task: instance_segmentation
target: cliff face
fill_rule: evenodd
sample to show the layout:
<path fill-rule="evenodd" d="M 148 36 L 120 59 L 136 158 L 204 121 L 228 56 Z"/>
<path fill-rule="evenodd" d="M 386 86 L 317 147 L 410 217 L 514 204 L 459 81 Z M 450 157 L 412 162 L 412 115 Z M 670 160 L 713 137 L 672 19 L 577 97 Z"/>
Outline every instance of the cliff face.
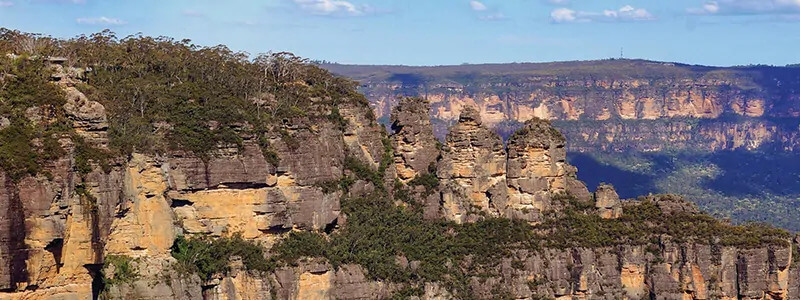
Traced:
<path fill-rule="evenodd" d="M 392 114 L 391 118 L 395 153 L 394 161 L 398 176 L 400 180 L 407 182 L 419 175 L 427 174 L 431 165 L 436 163 L 439 153 L 430 120 L 427 114 L 430 109 L 429 103 L 424 101 L 418 101 L 412 98 L 405 98 L 403 101 Z"/>
<path fill-rule="evenodd" d="M 174 254 L 177 238 L 239 238 L 269 250 L 298 233 L 317 233 L 325 239 L 333 239 L 349 223 L 341 199 L 377 192 L 400 194 L 410 187 L 414 196 L 396 204 L 414 209 L 420 203 L 436 228 L 461 223 L 485 226 L 484 220 L 514 219 L 527 226 L 553 220 L 544 217 L 568 214 L 586 222 L 565 230 L 580 230 L 598 224 L 621 227 L 622 223 L 603 223 L 594 218 L 625 219 L 624 208 L 637 208 L 639 202 L 621 203 L 611 187 L 600 187 L 593 197 L 576 177 L 576 168 L 566 163 L 566 139 L 546 121 L 532 118 L 503 145 L 501 137 L 487 128 L 478 110 L 464 108 L 441 150 L 437 147 L 425 100 L 404 100 L 394 114 L 392 135 L 388 138 L 364 104 L 344 102 L 336 108 L 321 106 L 330 117 L 314 119 L 302 116 L 281 120 L 280 131 L 257 138 L 244 129 L 237 132 L 243 139 L 241 146 L 217 145 L 210 157 L 173 149 L 159 154 L 134 153 L 104 161 L 86 158 L 84 141 L 96 151 L 108 150 L 110 129 L 105 108 L 75 87 L 83 83 L 80 69 L 61 68 L 52 79 L 66 97 L 64 112 L 78 138 L 65 136 L 60 141 L 65 151 L 36 174 L 13 179 L 7 170 L 0 170 L 0 299 L 92 299 L 100 296 L 121 299 L 377 299 L 403 295 L 425 299 L 458 299 L 457 289 L 484 300 L 507 296 L 517 299 L 643 299 L 794 299 L 800 297 L 800 274 L 793 264 L 797 241 L 756 242 L 734 246 L 690 240 L 676 240 L 664 233 L 650 237 L 649 243 L 623 242 L 624 236 L 585 247 L 545 235 L 541 247 L 511 247 L 493 265 L 461 274 L 457 261 L 442 257 L 441 264 L 453 268 L 453 273 L 415 287 L 398 280 L 377 280 L 379 272 L 368 265 L 332 262 L 318 257 L 303 257 L 294 263 L 278 265 L 261 272 L 247 269 L 249 257 L 236 255 L 225 261 L 227 270 L 204 277 L 184 269 Z M 650 199 L 667 217 L 698 214 L 689 204 Z M 426 267 L 399 254 L 387 258 L 405 270 L 418 271 Z M 49 118 L 33 109 L 29 119 L 44 122 Z M 585 207 L 579 213 L 571 212 L 571 205 Z M 445 283 L 447 279 L 459 282 L 459 289 Z M 644 226 L 630 215 L 627 221 Z M 271 154 L 260 145 L 269 143 Z M 218 258 L 228 253 L 211 253 Z"/>
<path fill-rule="evenodd" d="M 437 67 L 398 67 L 326 65 L 333 72 L 359 80 L 378 117 L 388 116 L 400 96 L 419 96 L 431 100 L 431 115 L 439 125 L 435 130 L 440 137 L 444 136 L 447 125 L 456 121 L 465 106 L 477 107 L 484 123 L 491 128 L 502 127 L 509 123 L 522 123 L 533 118 L 564 121 L 593 121 L 605 128 L 616 127 L 613 143 L 604 139 L 584 136 L 594 134 L 593 128 L 578 122 L 561 122 L 557 128 L 565 131 L 569 142 L 587 146 L 574 150 L 634 147 L 634 143 L 624 141 L 637 138 L 625 132 L 644 127 L 662 127 L 662 120 L 672 120 L 673 127 L 655 129 L 648 135 L 654 148 L 665 148 L 675 140 L 704 142 L 696 147 L 708 151 L 744 148 L 753 149 L 765 143 L 776 143 L 783 149 L 791 151 L 797 147 L 797 119 L 800 115 L 800 97 L 794 92 L 800 85 L 800 72 L 797 68 L 761 67 L 739 68 L 713 68 L 631 60 L 539 64 L 488 65 Z M 685 119 L 721 120 L 710 124 L 686 124 Z M 787 119 L 794 120 L 788 128 L 777 125 Z M 739 116 L 738 121 L 724 122 L 726 116 Z"/>
<path fill-rule="evenodd" d="M 499 136 L 481 125 L 481 119 L 475 110 L 468 108 L 462 114 L 457 125 L 452 127 L 443 150 L 443 157 L 439 166 L 437 175 L 446 189 L 443 196 L 445 215 L 449 218 L 461 223 L 468 215 L 467 210 L 474 209 L 495 215 L 499 215 L 499 211 L 504 208 L 507 197 L 506 184 L 506 151 Z"/>
<path fill-rule="evenodd" d="M 630 151 L 645 152 L 654 152 L 668 150 L 710 152 L 729 150 L 742 150 L 746 151 L 763 150 L 782 152 L 791 152 L 797 149 L 800 128 L 792 124 L 763 120 L 743 118 L 737 121 L 726 120 L 663 119 L 651 121 L 559 121 L 553 122 L 568 138 L 572 144 L 569 150 L 576 152 L 591 152 L 595 151 L 618 152 Z"/>
<path fill-rule="evenodd" d="M 136 153 L 129 159 L 112 161 L 108 167 L 93 161 L 87 174 L 77 171 L 75 148 L 68 139 L 63 140 L 67 154 L 46 166 L 39 176 L 24 178 L 16 183 L 0 169 L 0 235 L 0 299 L 89 299 L 101 292 L 105 261 L 109 257 L 128 257 L 140 277 L 129 285 L 107 287 L 111 296 L 128 299 L 200 298 L 202 286 L 217 286 L 221 296 L 250 292 L 252 296 L 265 296 L 256 284 L 266 279 L 237 276 L 215 283 L 203 283 L 195 276 L 186 277 L 176 273 L 170 250 L 177 235 L 224 237 L 239 234 L 245 239 L 270 245 L 290 230 L 322 230 L 335 225 L 340 215 L 339 202 L 341 192 L 323 192 L 322 183 L 340 179 L 344 172 L 345 156 L 353 157 L 376 169 L 384 149 L 382 141 L 383 128 L 371 119 L 367 107 L 355 105 L 341 105 L 341 113 L 348 122 L 341 128 L 330 122 L 312 124 L 306 120 L 294 120 L 285 125 L 291 136 L 291 141 L 276 134 L 271 141 L 279 159 L 277 164 L 269 163 L 255 141 L 246 137 L 241 149 L 220 147 L 212 158 L 207 160 L 178 150 L 159 157 Z M 81 83 L 78 77 L 53 77 L 68 97 L 65 109 L 74 129 L 87 143 L 100 149 L 108 146 L 108 127 L 104 106 L 90 100 L 73 86 Z M 216 294 L 206 292 L 206 297 L 217 298 Z M 82 70 L 69 70 L 82 75 Z"/>
<path fill-rule="evenodd" d="M 548 120 L 565 136 L 568 156 L 594 186 L 604 181 L 615 185 L 623 199 L 649 193 L 681 194 L 700 205 L 704 210 L 742 222 L 758 219 L 792 230 L 800 229 L 795 200 L 800 194 L 800 184 L 790 175 L 800 171 L 790 158 L 800 145 L 800 100 L 797 92 L 800 88 L 800 68 L 759 66 L 720 68 L 634 60 L 605 60 L 583 62 L 500 64 L 424 67 L 383 66 L 322 65 L 333 72 L 358 80 L 379 120 L 384 123 L 400 95 L 427 98 L 431 104 L 430 114 L 436 137 L 443 141 L 465 107 L 473 107 L 481 117 L 482 124 L 507 139 L 527 121 L 536 118 Z M 732 179 L 733 174 L 754 174 L 746 178 Z M 751 157 L 731 160 L 730 156 Z M 745 185 L 747 189 L 736 188 Z"/>

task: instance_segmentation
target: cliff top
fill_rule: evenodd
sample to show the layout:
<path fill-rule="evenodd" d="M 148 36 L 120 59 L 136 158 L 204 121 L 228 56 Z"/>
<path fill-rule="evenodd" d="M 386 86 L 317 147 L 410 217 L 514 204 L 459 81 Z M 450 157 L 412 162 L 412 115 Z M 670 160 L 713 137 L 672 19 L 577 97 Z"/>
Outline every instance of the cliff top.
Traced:
<path fill-rule="evenodd" d="M 780 78 L 784 84 L 795 81 L 793 75 L 800 72 L 800 66 L 766 66 L 762 65 L 723 67 L 707 66 L 633 59 L 610 59 L 606 60 L 554 62 L 542 63 L 472 64 L 443 66 L 396 66 L 325 64 L 320 66 L 336 74 L 352 78 L 364 84 L 391 83 L 400 83 L 407 86 L 426 85 L 435 85 L 441 87 L 459 88 L 470 85 L 485 83 L 499 84 L 529 81 L 530 77 L 553 78 L 575 80 L 674 79 L 682 78 L 715 80 L 738 81 L 745 87 L 766 89 L 774 85 L 773 79 Z"/>
<path fill-rule="evenodd" d="M 528 144 L 542 146 L 548 146 L 553 142 L 557 144 L 564 145 L 566 139 L 563 134 L 553 127 L 549 121 L 534 117 L 534 118 L 525 122 L 522 128 L 518 129 L 515 133 L 511 135 L 508 142 L 509 144 L 524 145 Z"/>

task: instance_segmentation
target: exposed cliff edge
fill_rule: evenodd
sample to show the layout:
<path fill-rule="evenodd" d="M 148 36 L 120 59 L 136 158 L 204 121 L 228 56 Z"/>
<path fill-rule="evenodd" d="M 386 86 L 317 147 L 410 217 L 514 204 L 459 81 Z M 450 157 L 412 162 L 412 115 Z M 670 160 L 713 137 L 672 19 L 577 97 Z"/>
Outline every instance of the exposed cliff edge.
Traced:
<path fill-rule="evenodd" d="M 795 264 L 797 243 L 788 232 L 761 225 L 733 226 L 706 216 L 679 197 L 663 195 L 620 201 L 611 186 L 602 186 L 593 196 L 576 177 L 576 169 L 565 161 L 565 138 L 546 121 L 531 118 L 504 146 L 500 137 L 489 130 L 476 110 L 465 109 L 443 146 L 437 145 L 423 99 L 405 99 L 395 112 L 393 132 L 387 134 L 350 83 L 288 56 L 273 56 L 264 64 L 240 61 L 228 52 L 203 52 L 173 41 L 160 41 L 156 55 L 137 56 L 133 66 L 94 64 L 94 71 L 74 67 L 60 59 L 25 56 L 3 58 L 0 116 L 10 121 L 0 133 L 0 299 L 361 299 L 400 298 L 423 299 L 501 298 L 664 299 L 792 299 L 800 297 L 800 274 Z M 199 82 L 217 87 L 208 90 L 189 81 L 197 79 L 169 66 L 180 65 L 195 71 L 210 64 L 185 65 L 182 59 L 172 61 L 165 48 L 190 56 L 202 54 L 218 67 L 234 65 L 241 67 L 210 72 Z M 128 82 L 127 67 L 151 81 L 167 80 L 177 92 L 139 89 L 141 81 Z M 152 42 L 146 38 L 121 42 L 111 39 L 111 47 Z M 126 102 L 129 89 L 144 98 Z M 142 138 L 127 145 L 119 136 Z M 255 79 L 271 69 L 277 77 Z M 254 76 L 238 74 L 251 67 Z M 130 112 L 122 103 L 143 110 Z M 176 115 L 158 116 L 162 109 Z"/>
<path fill-rule="evenodd" d="M 444 141 L 449 127 L 456 124 L 464 107 L 474 107 L 481 117 L 482 123 L 505 138 L 509 137 L 527 121 L 536 118 L 549 120 L 567 138 L 566 150 L 572 163 L 579 167 L 593 185 L 603 182 L 615 183 L 621 196 L 630 197 L 651 192 L 683 194 L 706 210 L 739 222 L 763 220 L 791 230 L 800 230 L 800 217 L 794 200 L 800 195 L 800 180 L 791 175 L 800 172 L 800 166 L 792 161 L 800 143 L 800 97 L 800 68 L 795 66 L 779 67 L 766 66 L 710 67 L 637 60 L 612 60 L 599 61 L 497 64 L 423 67 L 389 66 L 322 65 L 334 73 L 358 80 L 379 120 L 385 123 L 399 96 L 421 97 L 431 101 L 430 113 L 436 136 Z"/>

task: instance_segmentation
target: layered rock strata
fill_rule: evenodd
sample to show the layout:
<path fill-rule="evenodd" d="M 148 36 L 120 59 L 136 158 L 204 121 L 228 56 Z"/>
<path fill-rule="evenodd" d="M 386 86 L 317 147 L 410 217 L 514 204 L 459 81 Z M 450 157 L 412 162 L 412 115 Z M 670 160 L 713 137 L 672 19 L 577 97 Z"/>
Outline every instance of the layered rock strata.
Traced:
<path fill-rule="evenodd" d="M 560 194 L 570 194 L 588 202 L 590 196 L 584 184 L 576 178 L 577 169 L 566 162 L 565 139 L 559 132 L 552 128 L 548 122 L 537 119 L 529 121 L 513 136 L 509 139 L 507 150 L 499 136 L 483 126 L 478 112 L 467 107 L 457 124 L 450 129 L 438 170 L 442 189 L 443 213 L 445 217 L 460 222 L 473 210 L 482 211 L 495 215 L 537 221 L 541 219 L 541 212 L 558 208 L 552 204 L 553 197 Z"/>
<path fill-rule="evenodd" d="M 462 114 L 457 125 L 452 128 L 443 148 L 442 157 L 437 169 L 437 175 L 444 190 L 442 194 L 443 214 L 448 218 L 460 222 L 464 221 L 470 211 L 476 210 L 498 215 L 498 208 L 504 207 L 507 198 L 506 183 L 506 151 L 501 138 L 496 134 L 482 126 L 480 115 L 475 110 L 466 109 Z"/>
<path fill-rule="evenodd" d="M 597 188 L 594 194 L 595 202 L 595 206 L 598 210 L 598 214 L 605 219 L 614 219 L 619 218 L 622 214 L 622 207 L 619 196 L 612 185 L 602 185 Z"/>
<path fill-rule="evenodd" d="M 394 162 L 398 178 L 405 183 L 420 175 L 428 174 L 431 165 L 436 163 L 440 151 L 436 148 L 437 142 L 433 134 L 433 128 L 428 115 L 430 109 L 428 101 L 417 98 L 405 98 L 398 106 L 391 115 L 391 128 L 393 132 L 393 143 L 395 151 Z"/>
<path fill-rule="evenodd" d="M 385 299 L 403 288 L 398 284 L 372 280 L 368 271 L 357 265 L 334 266 L 317 259 L 305 259 L 296 265 L 261 274 L 244 270 L 241 259 L 232 258 L 227 276 L 219 274 L 208 280 L 180 272 L 170 252 L 176 236 L 226 237 L 236 235 L 269 247 L 291 230 L 330 232 L 345 221 L 339 202 L 344 193 L 363 194 L 379 188 L 359 181 L 347 191 L 326 189 L 322 186 L 342 179 L 348 157 L 378 171 L 385 152 L 382 128 L 369 117 L 368 107 L 352 104 L 338 109 L 346 124 L 335 124 L 330 121 L 288 120 L 283 128 L 292 139 L 277 134 L 268 141 L 279 160 L 268 160 L 254 139 L 242 133 L 244 141 L 240 150 L 221 146 L 206 160 L 177 150 L 163 155 L 135 153 L 104 168 L 95 163 L 85 175 L 76 170 L 75 146 L 65 139 L 63 143 L 68 154 L 43 167 L 47 174 L 14 181 L 0 169 L 0 299 L 94 299 L 102 292 L 107 297 L 123 299 Z M 514 299 L 679 299 L 795 299 L 800 297 L 800 274 L 794 265 L 792 246 L 713 247 L 700 243 L 674 241 L 660 236 L 655 248 L 641 245 L 592 248 L 572 247 L 536 251 L 516 250 L 498 264 L 495 276 L 465 276 L 465 283 L 476 298 L 489 299 L 496 297 L 495 290 L 504 289 Z M 486 215 L 539 221 L 541 211 L 556 209 L 555 197 L 565 192 L 587 201 L 591 198 L 585 186 L 575 178 L 575 169 L 564 162 L 564 138 L 546 122 L 532 119 L 504 146 L 500 137 L 485 127 L 479 111 L 465 109 L 451 131 L 440 157 L 423 116 L 427 110 L 423 106 L 396 114 L 397 130 L 392 138 L 399 149 L 385 179 L 407 180 L 425 173 L 432 162 L 436 162 L 439 183 L 426 198 L 426 215 L 468 223 Z M 108 144 L 105 112 L 75 89 L 67 110 L 75 130 L 89 143 L 101 149 Z M 122 284 L 102 286 L 102 278 L 115 273 L 103 265 L 113 257 L 127 257 L 137 276 Z M 595 194 L 597 211 L 602 217 L 617 218 L 622 204 L 610 187 L 600 187 Z M 421 299 L 455 299 L 446 285 L 430 281 L 421 287 Z M 697 209 L 678 200 L 655 201 L 657 207 L 667 213 L 693 213 Z"/>
<path fill-rule="evenodd" d="M 472 65 L 431 67 L 388 67 L 325 65 L 333 72 L 359 80 L 378 118 L 388 118 L 399 97 L 420 97 L 430 100 L 437 137 L 444 138 L 449 124 L 455 123 L 464 107 L 470 106 L 478 109 L 486 127 L 503 129 L 508 124 L 519 124 L 534 118 L 558 121 L 557 128 L 564 131 L 569 141 L 569 151 L 594 151 L 605 149 L 645 147 L 652 151 L 671 147 L 679 149 L 686 148 L 708 151 L 756 148 L 765 144 L 778 144 L 781 149 L 793 151 L 799 147 L 797 120 L 800 116 L 800 97 L 795 92 L 800 86 L 797 68 L 761 67 L 713 68 L 634 60 L 571 62 L 545 64 Z M 643 135 L 648 141 L 647 145 L 637 146 Z M 633 132 L 642 127 L 653 128 L 647 132 Z M 699 124 L 691 121 L 700 119 L 711 124 Z M 664 127 L 666 119 L 676 124 Z M 787 120 L 794 126 L 783 127 Z M 614 138 L 613 142 L 607 141 L 606 136 Z M 599 131 L 599 138 L 592 137 Z"/>

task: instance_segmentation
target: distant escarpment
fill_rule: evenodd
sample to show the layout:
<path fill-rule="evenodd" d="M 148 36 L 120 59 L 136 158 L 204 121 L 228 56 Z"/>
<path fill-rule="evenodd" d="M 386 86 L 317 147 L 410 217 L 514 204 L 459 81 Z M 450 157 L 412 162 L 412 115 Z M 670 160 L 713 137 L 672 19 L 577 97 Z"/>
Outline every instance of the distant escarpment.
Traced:
<path fill-rule="evenodd" d="M 651 136 L 654 147 L 665 148 L 677 139 L 681 141 L 709 141 L 696 147 L 705 150 L 755 148 L 766 143 L 774 143 L 791 152 L 798 144 L 797 135 L 800 113 L 800 68 L 763 66 L 724 68 L 693 66 L 634 60 L 609 60 L 603 61 L 532 64 L 481 65 L 426 67 L 323 65 L 335 73 L 350 77 L 361 82 L 361 89 L 369 99 L 378 117 L 386 117 L 397 103 L 397 96 L 417 96 L 426 98 L 432 103 L 431 116 L 440 124 L 436 130 L 442 138 L 448 125 L 456 121 L 463 107 L 470 106 L 478 110 L 487 126 L 491 128 L 506 126 L 510 123 L 522 123 L 533 118 L 566 121 L 599 121 L 595 122 L 563 122 L 559 129 L 574 127 L 575 134 L 567 134 L 571 142 L 582 142 L 598 148 L 608 145 L 607 138 L 622 137 L 623 142 L 615 142 L 622 148 L 627 131 L 638 130 L 641 126 L 656 127 L 666 123 L 665 128 L 655 128 L 650 131 L 680 136 L 673 139 L 663 136 Z M 598 124 L 606 128 L 600 138 L 586 134 Z"/>
<path fill-rule="evenodd" d="M 64 41 L 0 30 L 0 60 L 0 299 L 613 299 L 794 299 L 800 297 L 796 236 L 764 224 L 733 225 L 710 217 L 677 195 L 653 195 L 622 201 L 613 186 L 604 184 L 591 193 L 566 158 L 567 139 L 546 120 L 530 118 L 503 143 L 501 136 L 491 131 L 477 109 L 464 108 L 442 144 L 436 140 L 427 114 L 430 103 L 422 99 L 402 99 L 392 115 L 391 133 L 385 131 L 351 81 L 334 76 L 300 58 L 284 53 L 250 59 L 221 47 L 205 48 L 164 38 L 132 37 L 120 40 L 108 32 Z"/>
<path fill-rule="evenodd" d="M 616 184 L 621 195 L 627 197 L 650 193 L 675 193 L 685 195 L 703 209 L 739 221 L 764 221 L 800 231 L 800 211 L 795 201 L 800 194 L 800 179 L 790 175 L 800 172 L 800 167 L 791 157 L 800 147 L 800 68 L 760 66 L 719 68 L 635 60 L 605 60 L 599 61 L 528 64 L 499 64 L 426 67 L 322 65 L 333 72 L 357 80 L 379 119 L 383 124 L 400 97 L 409 96 L 425 98 L 431 102 L 430 112 L 435 134 L 441 141 L 466 107 L 475 108 L 485 126 L 507 139 L 527 121 L 538 118 L 549 120 L 566 136 L 568 157 L 595 184 L 603 181 Z"/>

